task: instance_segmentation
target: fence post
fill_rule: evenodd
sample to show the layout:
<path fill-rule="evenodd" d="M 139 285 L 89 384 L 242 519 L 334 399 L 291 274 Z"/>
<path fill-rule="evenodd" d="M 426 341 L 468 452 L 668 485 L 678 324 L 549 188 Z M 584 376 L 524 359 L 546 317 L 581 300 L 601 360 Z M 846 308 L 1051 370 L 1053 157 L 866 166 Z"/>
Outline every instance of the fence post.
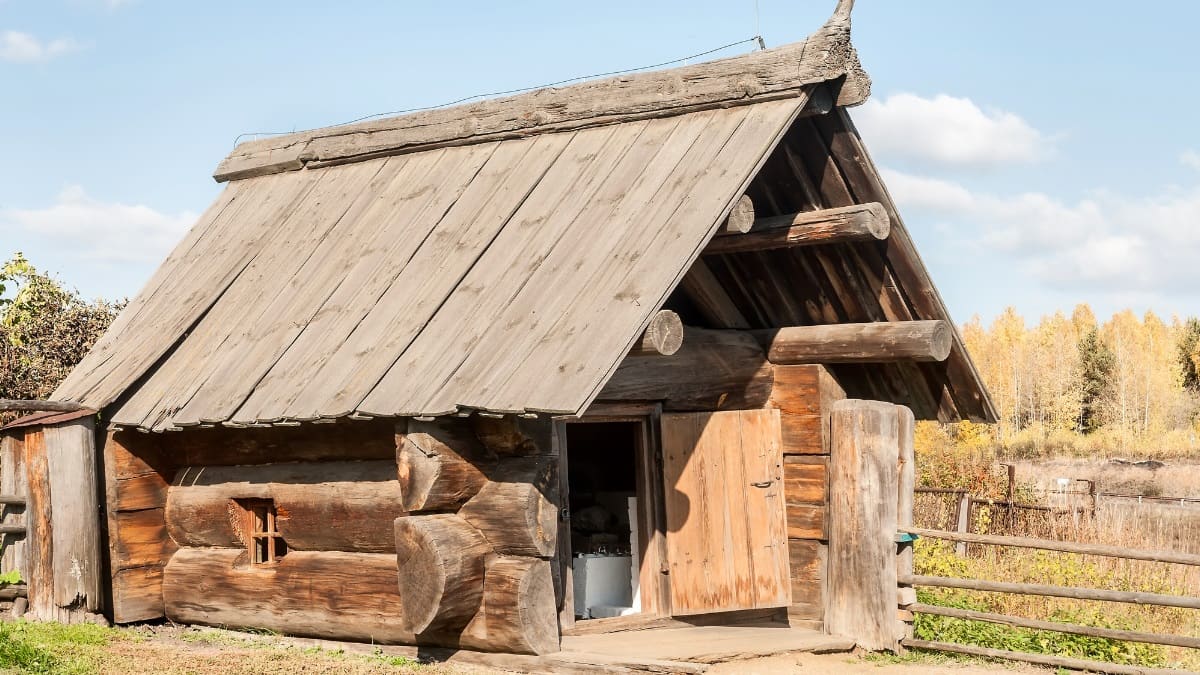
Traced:
<path fill-rule="evenodd" d="M 961 533 L 968 533 L 970 529 L 970 513 L 972 502 L 972 496 L 967 492 L 962 492 L 959 496 L 959 501 L 956 510 L 956 532 Z M 956 545 L 956 554 L 960 556 L 966 556 L 967 550 L 967 544 L 959 541 Z"/>
<path fill-rule="evenodd" d="M 912 528 L 914 523 L 915 462 L 914 431 L 915 420 L 911 409 L 897 405 L 898 476 L 897 521 L 899 528 Z M 904 609 L 917 602 L 915 589 L 909 584 L 898 587 L 898 604 L 902 610 L 897 621 L 897 634 L 899 641 L 911 637 L 913 620 L 912 613 Z M 898 577 L 907 577 L 913 575 L 913 543 L 911 538 L 898 544 L 896 567 Z"/>
<path fill-rule="evenodd" d="M 825 627 L 827 632 L 851 638 L 863 649 L 897 651 L 899 647 L 896 625 L 898 583 L 895 539 L 898 527 L 898 459 L 900 450 L 898 438 L 899 416 L 897 406 L 888 403 L 850 399 L 835 403 L 831 412 L 831 454 L 829 471 L 830 491 L 828 519 L 828 569 Z"/>

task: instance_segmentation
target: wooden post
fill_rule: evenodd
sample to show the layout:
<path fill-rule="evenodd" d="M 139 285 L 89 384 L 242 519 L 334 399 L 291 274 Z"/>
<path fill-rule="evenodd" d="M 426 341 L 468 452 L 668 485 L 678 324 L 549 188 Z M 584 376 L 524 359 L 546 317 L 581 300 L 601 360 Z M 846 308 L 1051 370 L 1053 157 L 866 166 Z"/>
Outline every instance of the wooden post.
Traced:
<path fill-rule="evenodd" d="M 906 407 L 897 405 L 897 438 L 899 446 L 898 467 L 897 523 L 899 528 L 912 527 L 914 520 L 915 456 L 914 426 L 915 422 L 913 411 Z M 896 570 L 899 579 L 913 574 L 913 542 L 910 540 L 899 543 L 896 562 Z M 916 603 L 915 590 L 910 586 L 900 588 L 898 597 L 901 605 Z M 911 619 L 898 621 L 897 636 L 900 641 L 912 636 L 912 624 Z"/>
<path fill-rule="evenodd" d="M 97 476 L 98 469 L 94 417 L 85 417 L 45 428 L 43 432 L 53 519 L 52 542 L 53 598 L 60 621 L 66 611 L 68 620 L 73 622 L 101 612 L 104 605 L 102 577 L 103 560 L 101 555 L 100 498 Z"/>
<path fill-rule="evenodd" d="M 961 533 L 969 533 L 970 517 L 970 513 L 972 502 L 972 498 L 970 494 L 964 491 L 959 496 L 959 500 L 956 509 L 956 532 Z M 960 556 L 965 556 L 967 552 L 967 544 L 963 542 L 956 543 L 956 554 Z"/>
<path fill-rule="evenodd" d="M 898 459 L 900 450 L 897 436 L 900 423 L 897 406 L 888 403 L 850 399 L 834 404 L 831 421 L 832 451 L 830 462 L 830 484 L 827 604 L 825 614 L 825 632 L 851 638 L 863 649 L 896 651 L 899 647 L 896 628 L 898 583 L 895 539 L 898 523 Z"/>
<path fill-rule="evenodd" d="M 27 483 L 24 466 L 24 429 L 17 429 L 0 435 L 0 494 L 10 495 L 23 498 L 27 496 Z M 26 573 L 25 556 L 27 537 L 23 534 L 0 534 L 0 574 L 15 570 Z M 26 505 L 22 504 L 7 504 L 0 506 L 0 523 L 11 526 L 25 526 Z"/>

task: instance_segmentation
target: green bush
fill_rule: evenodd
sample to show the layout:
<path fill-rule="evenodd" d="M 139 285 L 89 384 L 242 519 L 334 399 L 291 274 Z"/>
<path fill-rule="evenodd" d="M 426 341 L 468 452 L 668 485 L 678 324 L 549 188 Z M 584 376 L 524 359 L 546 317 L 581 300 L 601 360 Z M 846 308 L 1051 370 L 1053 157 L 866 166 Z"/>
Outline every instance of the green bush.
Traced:
<path fill-rule="evenodd" d="M 988 648 L 1020 652 L 1052 655 L 1142 666 L 1164 666 L 1167 660 L 1164 651 L 1161 647 L 1111 639 L 1068 634 L 1058 632 L 1006 626 L 1001 624 L 924 614 L 917 614 L 914 625 L 914 635 L 917 639 L 972 645 Z M 957 591 L 921 591 L 917 592 L 919 601 L 926 604 L 985 612 L 995 611 L 988 604 L 965 593 Z M 1048 620 L 1065 623 L 1088 624 L 1108 628 L 1121 628 L 1099 615 L 1083 616 L 1076 612 L 1055 610 Z"/>

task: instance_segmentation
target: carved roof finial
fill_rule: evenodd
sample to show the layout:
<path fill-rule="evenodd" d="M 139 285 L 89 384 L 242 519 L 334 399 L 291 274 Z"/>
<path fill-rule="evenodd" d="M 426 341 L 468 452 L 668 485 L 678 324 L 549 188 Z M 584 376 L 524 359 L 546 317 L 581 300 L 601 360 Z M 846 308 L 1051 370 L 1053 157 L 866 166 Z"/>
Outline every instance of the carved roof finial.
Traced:
<path fill-rule="evenodd" d="M 838 2 L 833 15 L 830 21 L 837 22 L 849 22 L 850 20 L 854 4 L 854 0 L 838 0 Z"/>

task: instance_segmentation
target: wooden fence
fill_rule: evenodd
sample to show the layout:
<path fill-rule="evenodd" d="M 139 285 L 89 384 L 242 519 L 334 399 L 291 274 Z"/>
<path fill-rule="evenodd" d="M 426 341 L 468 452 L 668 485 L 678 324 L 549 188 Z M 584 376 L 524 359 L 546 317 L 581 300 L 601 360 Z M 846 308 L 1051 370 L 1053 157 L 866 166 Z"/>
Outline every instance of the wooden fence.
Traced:
<path fill-rule="evenodd" d="M 1002 582 L 908 574 L 897 579 L 902 586 L 961 589 L 1052 597 L 1139 604 L 1200 610 L 1200 597 L 1037 584 Z M 966 532 L 901 526 L 900 531 L 908 535 L 952 541 L 961 544 L 1007 546 L 1135 560 L 1159 562 L 1200 567 L 1200 555 L 1168 551 L 1143 550 L 1097 544 L 1089 544 L 1025 537 L 974 534 Z M 902 593 L 900 608 L 911 612 L 1086 636 L 1195 649 L 1200 649 L 1200 638 L 1185 636 L 1114 629 L 1038 620 L 1001 614 L 929 605 L 914 601 L 906 602 Z M 901 642 L 907 647 L 990 657 L 1079 670 L 1127 675 L 1178 675 L 1184 671 L 1127 665 L 1048 655 L 1017 652 L 944 642 L 906 638 Z"/>

